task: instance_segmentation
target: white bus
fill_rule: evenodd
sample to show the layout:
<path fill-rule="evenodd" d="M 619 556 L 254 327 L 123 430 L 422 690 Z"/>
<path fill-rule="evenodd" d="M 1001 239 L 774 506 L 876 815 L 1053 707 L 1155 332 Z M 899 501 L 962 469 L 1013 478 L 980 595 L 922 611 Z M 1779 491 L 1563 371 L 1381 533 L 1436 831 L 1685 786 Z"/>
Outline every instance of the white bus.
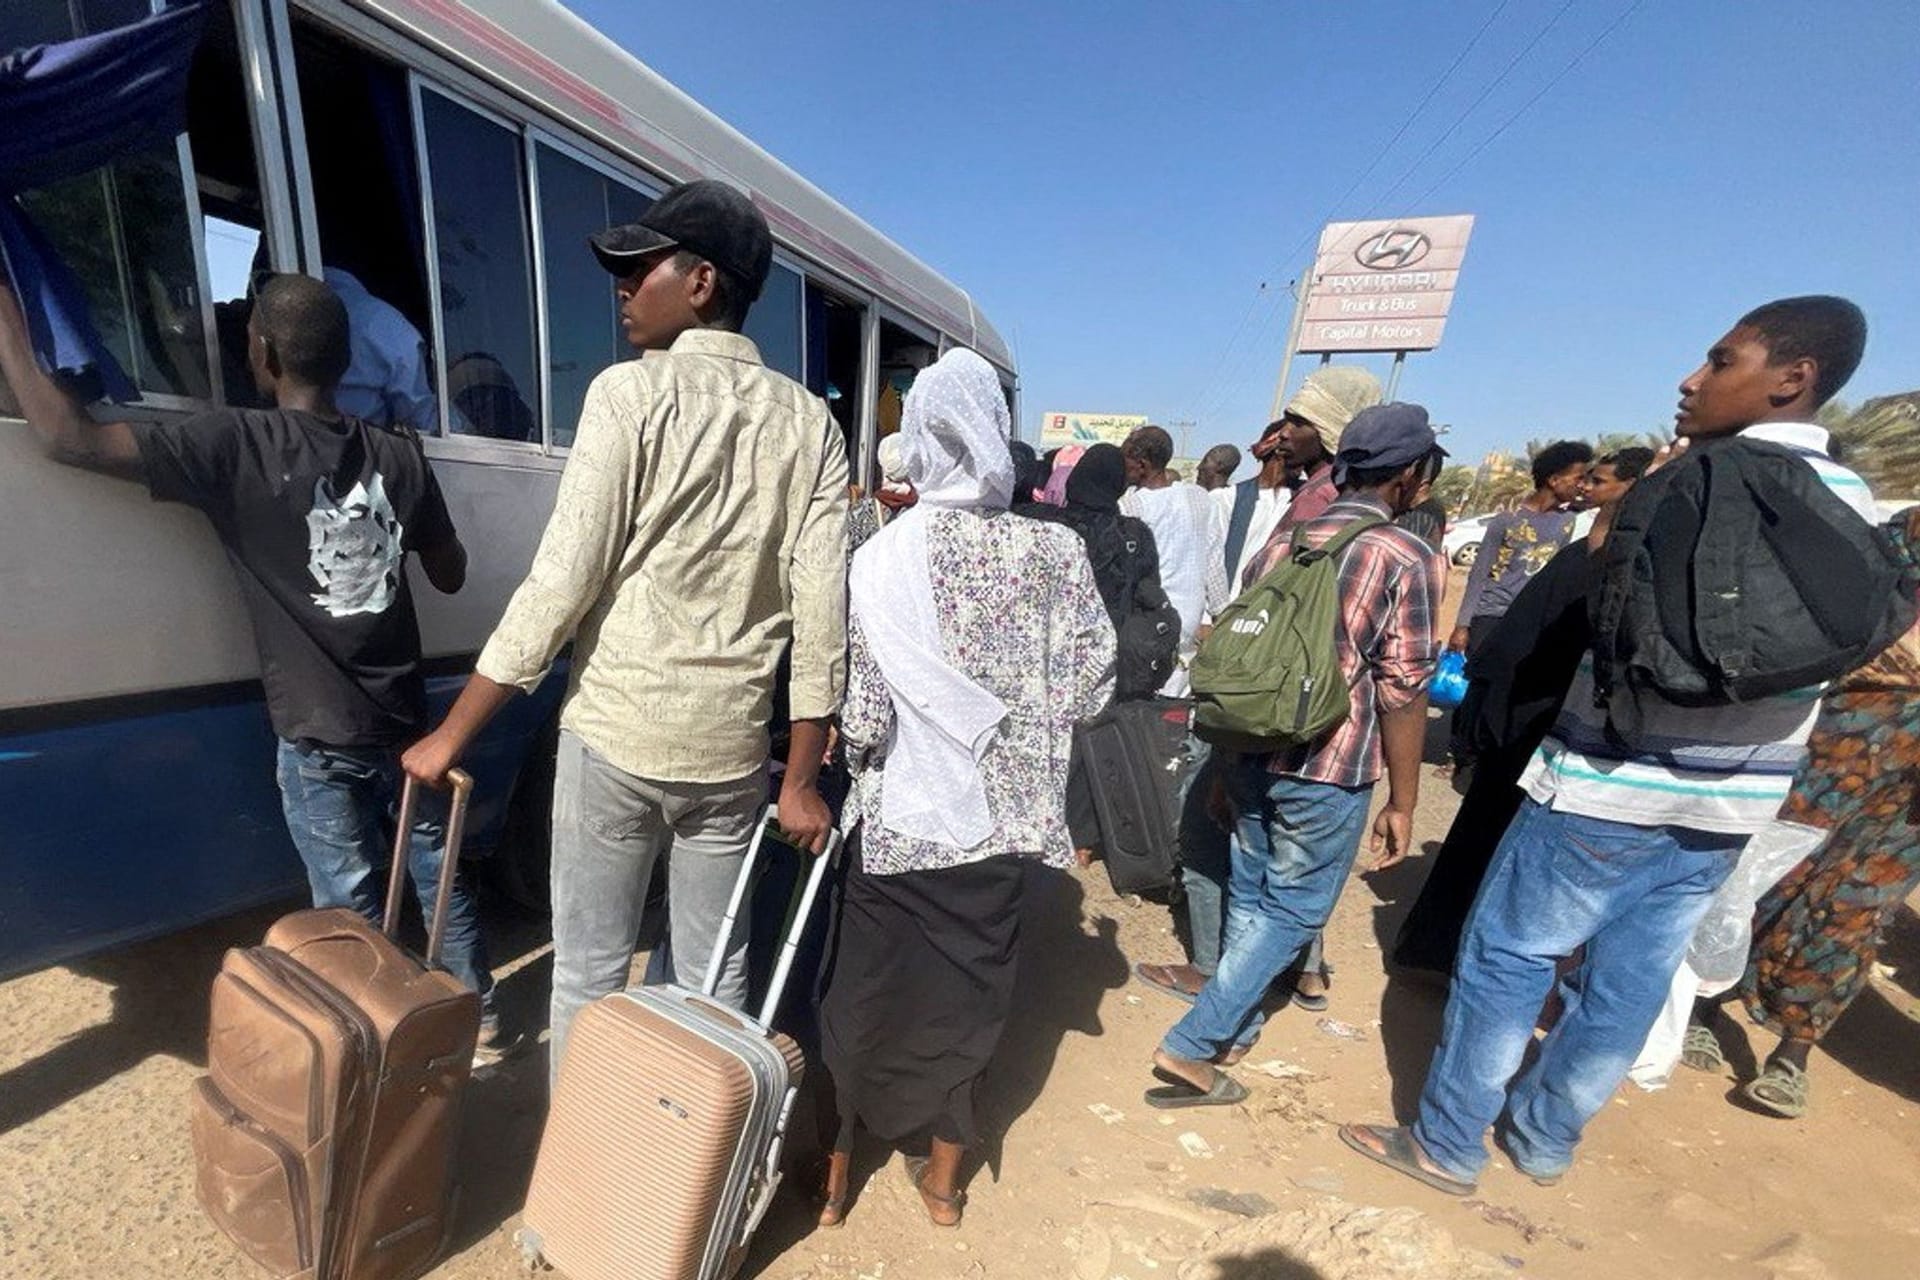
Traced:
<path fill-rule="evenodd" d="M 609 279 L 585 250 L 588 232 L 633 218 L 672 181 L 711 176 L 745 189 L 767 216 L 777 242 L 773 274 L 747 325 L 768 362 L 823 394 L 845 433 L 855 478 L 871 482 L 876 436 L 926 349 L 969 346 L 994 363 L 1014 396 L 1012 355 L 967 296 L 552 0 L 205 0 L 209 15 L 189 78 L 188 129 L 172 143 L 20 198 L 85 287 L 97 326 L 141 392 L 125 417 L 182 414 L 249 395 L 230 320 L 255 258 L 279 271 L 347 270 L 423 334 L 438 395 L 439 424 L 425 445 L 473 562 L 465 589 L 454 597 L 418 591 L 434 711 L 442 711 L 528 565 L 549 511 L 588 380 L 625 351 Z M 0 413 L 0 976 L 169 930 L 293 892 L 305 881 L 284 829 L 252 639 L 223 555 L 199 514 L 150 502 L 140 487 L 52 464 L 10 408 Z M 547 752 L 561 686 L 557 676 L 515 708 L 470 761 L 480 785 L 474 837 L 526 897 L 542 895 Z M 96 32 L 145 16 L 150 0 L 8 0 L 0 9 L 0 51 Z"/>

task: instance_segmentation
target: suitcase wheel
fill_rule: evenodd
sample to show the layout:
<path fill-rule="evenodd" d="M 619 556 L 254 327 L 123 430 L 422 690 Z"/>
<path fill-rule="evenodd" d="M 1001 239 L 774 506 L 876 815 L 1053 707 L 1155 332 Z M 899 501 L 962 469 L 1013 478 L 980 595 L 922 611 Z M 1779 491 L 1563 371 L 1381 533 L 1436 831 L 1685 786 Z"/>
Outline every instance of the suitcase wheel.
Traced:
<path fill-rule="evenodd" d="M 531 1229 L 523 1227 L 514 1234 L 514 1243 L 519 1251 L 521 1268 L 526 1274 L 534 1274 L 552 1271 L 552 1266 L 544 1258 L 540 1236 Z"/>

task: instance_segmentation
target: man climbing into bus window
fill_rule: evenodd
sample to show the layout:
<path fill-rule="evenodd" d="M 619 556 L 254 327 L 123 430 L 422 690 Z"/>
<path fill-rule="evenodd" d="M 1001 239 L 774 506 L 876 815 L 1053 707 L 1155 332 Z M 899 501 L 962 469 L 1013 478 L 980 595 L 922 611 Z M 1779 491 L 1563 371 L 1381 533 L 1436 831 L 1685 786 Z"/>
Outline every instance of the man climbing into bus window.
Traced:
<path fill-rule="evenodd" d="M 155 499 L 195 506 L 210 520 L 235 572 L 259 650 L 268 714 L 278 739 L 278 779 L 290 835 L 306 866 L 315 906 L 349 906 L 379 921 L 390 815 L 400 775 L 397 748 L 417 735 L 427 719 L 420 638 L 404 560 L 413 551 L 436 589 L 452 594 L 464 585 L 467 560 L 417 436 L 342 414 L 334 391 L 350 360 L 348 311 L 327 285 L 302 275 L 268 277 L 259 290 L 247 325 L 249 366 L 267 409 L 227 409 L 160 423 L 93 422 L 77 399 L 40 368 L 31 348 L 24 316 L 13 294 L 0 284 L 0 369 L 50 456 L 61 462 L 145 483 Z M 498 1049 L 505 1041 L 491 1003 L 491 974 L 472 901 L 456 880 L 442 954 L 449 970 L 484 997 L 483 1048 Z M 445 849 L 444 806 L 426 799 L 411 839 L 409 863 L 416 892 L 429 912 Z"/>
<path fill-rule="evenodd" d="M 431 436 L 439 431 L 438 401 L 432 386 L 432 373 L 423 336 L 400 310 L 370 291 L 357 275 L 334 263 L 323 268 L 322 279 L 346 308 L 349 325 L 350 358 L 348 368 L 334 390 L 334 405 L 343 413 L 378 426 L 403 426 Z M 258 289 L 272 276 L 266 236 L 261 236 L 252 261 L 246 297 L 214 304 L 229 402 L 259 408 L 262 403 L 245 396 L 248 366 L 245 329 Z"/>
<path fill-rule="evenodd" d="M 641 221 L 594 235 L 591 248 L 614 278 L 625 335 L 645 358 L 612 366 L 592 382 L 541 547 L 446 721 L 403 757 L 414 777 L 438 782 L 489 719 L 519 692 L 535 688 L 569 638 L 575 642 L 556 770 L 552 849 L 554 964 L 551 1065 L 557 1071 L 573 1017 L 585 1003 L 625 987 L 653 863 L 668 857 L 669 976 L 691 987 L 702 983 L 733 883 L 766 800 L 765 767 L 776 670 L 790 643 L 792 740 L 778 801 L 781 826 L 806 848 L 823 849 L 833 819 L 815 784 L 845 679 L 848 468 L 842 438 L 823 401 L 765 365 L 740 325 L 770 271 L 771 239 L 765 220 L 744 194 L 715 181 L 676 186 Z M 727 950 L 717 994 L 736 1007 L 745 995 L 745 938 Z"/>

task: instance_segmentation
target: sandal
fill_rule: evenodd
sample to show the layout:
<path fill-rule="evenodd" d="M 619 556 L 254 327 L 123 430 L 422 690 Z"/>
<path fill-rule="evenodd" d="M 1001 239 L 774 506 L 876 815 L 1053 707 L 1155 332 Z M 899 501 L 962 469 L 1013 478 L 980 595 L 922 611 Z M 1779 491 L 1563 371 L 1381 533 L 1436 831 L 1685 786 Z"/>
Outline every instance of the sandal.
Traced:
<path fill-rule="evenodd" d="M 1719 1073 L 1727 1068 L 1727 1060 L 1724 1051 L 1712 1029 L 1702 1023 L 1690 1022 L 1684 1033 L 1680 1063 L 1693 1070 L 1708 1073 Z"/>
<path fill-rule="evenodd" d="M 1239 1044 L 1229 1045 L 1207 1061 L 1218 1067 L 1233 1067 L 1246 1058 L 1258 1041 L 1257 1036 L 1255 1041 L 1243 1045 Z"/>
<path fill-rule="evenodd" d="M 1223 1072 L 1215 1070 L 1211 1086 L 1204 1090 L 1181 1076 L 1156 1066 L 1152 1075 L 1164 1082 L 1164 1087 L 1154 1087 L 1145 1091 L 1144 1100 L 1149 1106 L 1162 1110 L 1238 1105 L 1248 1098 L 1249 1092 L 1245 1086 Z"/>
<path fill-rule="evenodd" d="M 1191 967 L 1140 962 L 1135 964 L 1133 970 L 1135 977 L 1150 987 L 1190 1005 L 1196 1001 L 1200 988 L 1188 989 L 1179 976 L 1180 971 Z"/>
<path fill-rule="evenodd" d="M 926 1201 L 931 1202 L 928 1207 L 928 1219 L 935 1227 L 952 1228 L 960 1225 L 967 1198 L 965 1190 L 957 1190 L 950 1196 L 942 1196 L 925 1188 L 922 1180 L 929 1163 L 928 1157 L 904 1156 L 904 1163 L 908 1178 L 917 1193 Z M 944 1221 L 935 1215 L 934 1207 L 953 1213 L 952 1221 Z"/>
<path fill-rule="evenodd" d="M 1290 997 L 1292 1004 L 1306 1011 L 1313 1012 L 1325 1012 L 1330 1006 L 1329 995 L 1332 983 L 1332 971 L 1331 966 L 1323 964 L 1318 971 L 1318 976 L 1325 989 L 1322 993 L 1315 995 L 1307 995 L 1298 990 L 1298 978 Z"/>
<path fill-rule="evenodd" d="M 833 1157 L 829 1156 L 828 1161 L 817 1173 L 817 1180 L 820 1190 L 816 1199 L 819 1206 L 817 1225 L 822 1228 L 833 1229 L 844 1225 L 850 1198 L 851 1182 L 849 1176 L 837 1196 L 831 1193 L 833 1178 Z"/>
<path fill-rule="evenodd" d="M 1338 1131 L 1341 1139 L 1349 1148 L 1378 1163 L 1402 1173 L 1430 1187 L 1454 1196 L 1465 1196 L 1476 1190 L 1476 1184 L 1456 1179 L 1428 1165 L 1424 1153 L 1407 1128 L 1366 1125 L 1342 1125 Z"/>
<path fill-rule="evenodd" d="M 1804 1070 L 1787 1061 L 1770 1060 L 1757 1078 L 1744 1085 L 1741 1092 L 1746 1099 L 1765 1112 L 1782 1118 L 1795 1119 L 1803 1117 L 1808 1109 L 1809 1083 Z"/>

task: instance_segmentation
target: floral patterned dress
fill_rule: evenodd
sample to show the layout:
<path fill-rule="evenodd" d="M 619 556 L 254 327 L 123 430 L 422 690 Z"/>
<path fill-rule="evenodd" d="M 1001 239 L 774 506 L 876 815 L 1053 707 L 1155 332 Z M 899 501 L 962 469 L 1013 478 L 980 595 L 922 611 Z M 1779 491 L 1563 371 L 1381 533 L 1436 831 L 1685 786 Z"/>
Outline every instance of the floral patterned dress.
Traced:
<path fill-rule="evenodd" d="M 1817 1043 L 1866 984 L 1886 921 L 1920 882 L 1920 626 L 1885 653 L 1846 679 L 1827 698 L 1809 744 L 1809 758 L 1780 817 L 1830 831 L 1829 840 L 1762 898 L 1756 910 L 1753 949 L 1739 991 L 1752 1019 L 1786 1039 Z M 1920 540 L 1920 508 L 1913 508 L 1893 524 L 1894 540 L 1910 556 Z"/>
<path fill-rule="evenodd" d="M 981 765 L 995 831 L 980 847 L 962 851 L 911 838 L 887 829 L 879 819 L 886 780 L 885 748 L 893 726 L 892 696 L 867 643 L 857 611 L 850 621 L 850 671 L 841 727 L 858 780 L 854 801 L 862 820 L 862 863 L 869 875 L 946 868 L 1009 853 L 1038 855 L 1061 867 L 1072 861 L 1063 805 L 1073 725 L 1105 708 L 1112 694 L 1116 638 L 1083 545 L 1070 529 L 1010 515 L 941 510 L 932 514 L 928 542 L 935 606 L 948 659 L 1003 702 L 1008 714 Z"/>

